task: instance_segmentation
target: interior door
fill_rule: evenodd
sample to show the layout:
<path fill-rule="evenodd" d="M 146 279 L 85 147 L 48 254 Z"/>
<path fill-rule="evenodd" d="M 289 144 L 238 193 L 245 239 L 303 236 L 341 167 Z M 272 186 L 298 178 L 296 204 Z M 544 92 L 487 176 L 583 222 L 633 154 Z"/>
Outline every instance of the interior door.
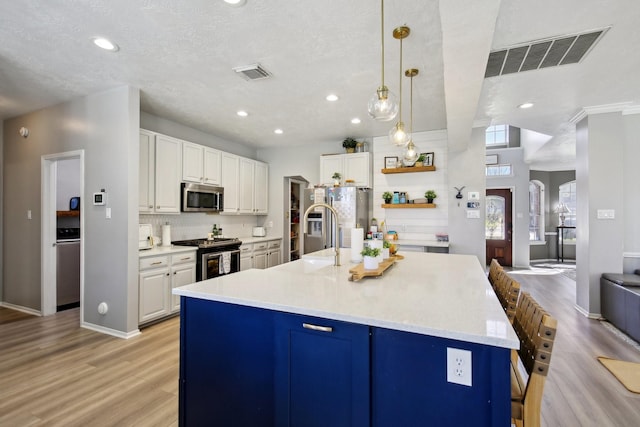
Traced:
<path fill-rule="evenodd" d="M 512 194 L 510 189 L 486 189 L 486 196 L 485 236 L 486 240 L 486 262 L 488 266 L 494 257 L 502 266 L 512 266 Z"/>

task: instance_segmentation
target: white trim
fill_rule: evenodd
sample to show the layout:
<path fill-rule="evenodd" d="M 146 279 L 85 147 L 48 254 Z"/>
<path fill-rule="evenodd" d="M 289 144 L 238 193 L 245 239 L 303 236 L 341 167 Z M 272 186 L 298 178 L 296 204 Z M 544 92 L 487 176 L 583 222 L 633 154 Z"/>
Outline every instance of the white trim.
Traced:
<path fill-rule="evenodd" d="M 623 102 L 619 103 L 616 103 L 585 107 L 583 108 L 587 115 L 600 114 L 616 112 L 621 112 L 628 108 L 632 103 L 630 102 Z"/>
<path fill-rule="evenodd" d="M 590 319 L 598 320 L 602 318 L 602 315 L 599 313 L 590 313 L 583 308 L 576 304 L 575 303 L 574 307 L 579 313 L 586 317 Z"/>
<path fill-rule="evenodd" d="M 42 317 L 42 313 L 40 311 L 27 307 L 17 305 L 6 302 L 0 302 L 0 307 L 4 307 L 10 309 L 11 309 L 22 312 L 28 314 Z"/>
<path fill-rule="evenodd" d="M 640 258 L 640 252 L 623 252 L 623 258 Z"/>
<path fill-rule="evenodd" d="M 557 236 L 558 233 L 554 231 L 549 231 L 551 232 L 545 232 L 545 235 L 550 236 Z"/>
<path fill-rule="evenodd" d="M 576 113 L 573 117 L 569 119 L 569 123 L 575 124 L 579 122 L 587 116 L 587 112 L 583 109 L 582 109 Z"/>
<path fill-rule="evenodd" d="M 633 105 L 626 108 L 622 111 L 622 115 L 631 115 L 640 114 L 640 105 Z"/>
<path fill-rule="evenodd" d="M 102 326 L 89 323 L 81 322 L 81 327 L 98 332 L 109 335 L 119 338 L 125 339 L 129 339 L 134 337 L 140 335 L 141 333 L 139 329 L 129 332 L 124 332 L 110 328 Z"/>
<path fill-rule="evenodd" d="M 529 242 L 530 246 L 542 246 L 547 244 L 547 241 L 545 240 L 530 240 Z"/>

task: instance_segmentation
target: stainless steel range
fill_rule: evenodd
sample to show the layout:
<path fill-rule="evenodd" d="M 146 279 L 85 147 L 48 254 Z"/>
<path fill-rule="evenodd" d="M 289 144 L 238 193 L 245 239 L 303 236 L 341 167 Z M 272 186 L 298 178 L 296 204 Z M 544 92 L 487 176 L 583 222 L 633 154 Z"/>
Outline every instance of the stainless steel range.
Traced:
<path fill-rule="evenodd" d="M 198 247 L 196 269 L 196 281 L 205 280 L 240 271 L 240 246 L 242 243 L 238 238 L 214 238 L 213 240 L 205 239 L 197 239 L 177 241 L 172 241 L 172 245 L 187 246 L 194 246 Z"/>

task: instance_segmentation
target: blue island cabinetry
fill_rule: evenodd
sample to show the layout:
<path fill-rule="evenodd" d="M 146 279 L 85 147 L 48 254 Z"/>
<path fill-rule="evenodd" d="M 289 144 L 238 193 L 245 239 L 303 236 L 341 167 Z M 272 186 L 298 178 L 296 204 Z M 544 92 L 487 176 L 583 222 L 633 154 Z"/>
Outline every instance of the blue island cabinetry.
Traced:
<path fill-rule="evenodd" d="M 291 426 L 296 427 L 333 426 L 454 426 L 463 425 L 486 426 L 510 426 L 509 349 L 471 343 L 376 327 L 182 296 L 181 304 L 180 385 L 180 426 Z M 470 350 L 472 354 L 473 387 L 448 383 L 446 377 L 446 347 Z"/>

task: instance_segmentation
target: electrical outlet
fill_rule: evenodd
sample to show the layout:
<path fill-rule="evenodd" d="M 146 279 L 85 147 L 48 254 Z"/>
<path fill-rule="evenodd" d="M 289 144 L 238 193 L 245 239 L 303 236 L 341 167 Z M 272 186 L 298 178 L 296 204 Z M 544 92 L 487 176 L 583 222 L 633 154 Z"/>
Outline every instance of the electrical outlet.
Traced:
<path fill-rule="evenodd" d="M 471 351 L 453 348 L 447 348 L 447 381 L 453 383 L 459 384 L 471 387 L 472 385 L 472 356 Z"/>

